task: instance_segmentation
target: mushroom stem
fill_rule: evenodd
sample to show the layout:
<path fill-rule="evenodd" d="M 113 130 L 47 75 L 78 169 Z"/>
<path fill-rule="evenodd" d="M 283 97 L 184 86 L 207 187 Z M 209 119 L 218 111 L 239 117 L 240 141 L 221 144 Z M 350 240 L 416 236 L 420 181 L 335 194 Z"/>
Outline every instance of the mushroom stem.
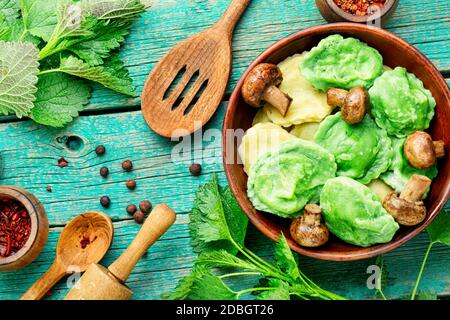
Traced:
<path fill-rule="evenodd" d="M 305 206 L 304 211 L 304 223 L 310 226 L 319 225 L 321 221 L 321 209 L 318 205 L 314 204 L 309 204 Z"/>
<path fill-rule="evenodd" d="M 293 99 L 283 92 L 278 88 L 276 86 L 272 85 L 273 86 L 270 86 L 264 91 L 263 95 L 263 99 L 277 109 L 283 117 L 287 114 L 290 105 Z"/>
<path fill-rule="evenodd" d="M 421 175 L 413 174 L 410 179 L 401 193 L 399 198 L 412 202 L 421 201 L 424 195 L 428 190 L 431 184 L 431 179 L 425 176 Z"/>
<path fill-rule="evenodd" d="M 433 141 L 434 149 L 435 149 L 435 153 L 437 158 L 441 158 L 445 156 L 445 145 L 444 141 L 440 140 L 436 141 Z"/>
<path fill-rule="evenodd" d="M 327 104 L 334 108 L 343 106 L 343 105 L 348 94 L 348 91 L 343 89 L 335 88 L 331 88 L 327 90 Z"/>

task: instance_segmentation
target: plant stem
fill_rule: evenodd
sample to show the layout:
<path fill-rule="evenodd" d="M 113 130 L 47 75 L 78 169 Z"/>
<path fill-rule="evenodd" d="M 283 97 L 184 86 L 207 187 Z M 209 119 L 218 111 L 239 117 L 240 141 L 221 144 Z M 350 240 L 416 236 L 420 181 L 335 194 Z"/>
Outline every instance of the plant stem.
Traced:
<path fill-rule="evenodd" d="M 411 300 L 414 300 L 416 295 L 417 291 L 422 275 L 424 268 L 428 258 L 428 256 L 434 243 L 430 241 L 430 243 L 425 254 L 421 267 L 419 273 L 418 278 L 417 278 L 413 292 L 411 296 Z"/>
<path fill-rule="evenodd" d="M 260 287 L 258 288 L 251 288 L 243 290 L 242 291 L 236 292 L 237 298 L 244 294 L 249 293 L 256 291 L 265 291 L 276 290 L 276 288 L 266 287 Z"/>
<path fill-rule="evenodd" d="M 50 73 L 61 72 L 61 70 L 59 69 L 48 69 L 50 70 L 45 70 L 41 71 L 36 75 L 39 75 L 37 76 L 46 74 Z"/>
<path fill-rule="evenodd" d="M 255 275 L 261 275 L 261 273 L 259 272 L 238 272 L 234 273 L 226 274 L 218 277 L 221 279 L 222 279 L 230 277 L 240 276 Z"/>
<path fill-rule="evenodd" d="M 380 294 L 383 299 L 383 300 L 387 300 L 387 299 L 382 290 L 380 289 L 377 290 L 379 294 Z"/>

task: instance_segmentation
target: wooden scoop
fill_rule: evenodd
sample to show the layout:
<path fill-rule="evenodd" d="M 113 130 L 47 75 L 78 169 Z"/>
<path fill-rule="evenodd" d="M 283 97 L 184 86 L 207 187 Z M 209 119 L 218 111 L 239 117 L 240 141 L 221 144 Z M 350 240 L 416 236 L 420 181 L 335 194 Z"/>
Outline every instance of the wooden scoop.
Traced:
<path fill-rule="evenodd" d="M 174 138 L 185 136 L 199 129 L 208 122 L 219 106 L 226 89 L 231 69 L 231 46 L 232 34 L 236 24 L 251 0 L 233 0 L 223 17 L 212 27 L 179 43 L 155 66 L 146 81 L 142 95 L 142 111 L 147 124 L 157 133 L 165 137 Z M 176 79 L 180 79 L 179 84 L 174 83 Z"/>
<path fill-rule="evenodd" d="M 99 212 L 89 212 L 80 215 L 74 219 L 63 228 L 58 242 L 56 256 L 55 260 L 49 269 L 20 299 L 23 300 L 39 300 L 60 280 L 66 275 L 72 272 L 84 272 L 93 263 L 98 263 L 105 255 L 111 244 L 113 236 L 113 225 L 110 218 L 106 214 Z"/>
<path fill-rule="evenodd" d="M 80 279 L 77 284 L 73 287 L 65 298 L 65 300 L 126 300 L 130 299 L 132 295 L 132 291 L 124 284 L 135 265 L 150 247 L 154 243 L 172 226 L 176 218 L 175 212 L 165 204 L 157 205 L 131 244 L 126 250 L 108 269 L 98 264 L 92 264 Z"/>

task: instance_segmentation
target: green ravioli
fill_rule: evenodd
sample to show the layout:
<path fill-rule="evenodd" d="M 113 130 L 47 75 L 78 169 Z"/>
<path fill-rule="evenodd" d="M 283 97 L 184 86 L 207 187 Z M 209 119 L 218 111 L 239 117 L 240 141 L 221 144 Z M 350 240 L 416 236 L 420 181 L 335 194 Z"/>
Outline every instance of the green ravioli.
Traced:
<path fill-rule="evenodd" d="M 364 185 L 352 179 L 345 177 L 338 177 L 333 179 L 328 180 L 324 186 L 320 198 L 320 204 L 322 209 L 325 222 L 331 232 L 344 241 L 358 246 L 367 247 L 379 243 L 385 243 L 391 241 L 399 226 L 395 221 L 392 216 L 387 213 L 379 200 L 377 195 Z"/>
<path fill-rule="evenodd" d="M 284 217 L 294 218 L 299 215 L 301 211 L 307 203 L 318 201 L 321 189 L 324 183 L 329 179 L 335 177 L 336 169 L 336 165 L 333 155 L 326 150 L 315 143 L 298 139 L 284 142 L 274 149 L 260 156 L 250 170 L 248 181 L 248 195 L 256 209 L 272 213 Z"/>
<path fill-rule="evenodd" d="M 423 130 L 429 127 L 430 122 L 434 115 L 434 110 L 436 103 L 430 91 L 424 88 L 422 81 L 418 79 L 415 75 L 407 72 L 405 68 L 398 67 L 393 70 L 384 72 L 378 79 L 376 79 L 373 86 L 369 91 L 372 108 L 372 113 L 376 122 L 380 127 L 385 129 L 390 135 L 394 135 L 398 137 L 404 137 L 418 130 Z"/>
<path fill-rule="evenodd" d="M 315 88 L 323 90 L 334 87 L 350 89 L 358 86 L 368 88 L 373 84 L 374 80 L 382 74 L 383 68 L 383 58 L 377 50 L 354 38 L 344 38 L 340 35 L 331 35 L 324 39 L 306 55 L 306 57 L 300 67 L 302 73 Z"/>
<path fill-rule="evenodd" d="M 344 176 L 353 178 L 364 184 L 368 183 L 372 180 L 378 178 L 381 173 L 385 172 L 389 168 L 393 152 L 390 141 L 385 130 L 378 127 L 369 115 L 366 115 L 361 123 L 354 125 L 350 125 L 342 120 L 340 112 L 326 118 L 321 124 L 315 137 L 315 141 L 334 155 L 337 165 L 337 176 Z"/>
<path fill-rule="evenodd" d="M 438 171 L 436 164 L 428 169 L 422 170 L 417 169 L 411 166 L 405 157 L 403 149 L 406 138 L 392 138 L 392 142 L 394 153 L 393 159 L 390 167 L 388 171 L 382 174 L 380 177 L 383 181 L 394 189 L 398 192 L 402 191 L 410 177 L 414 174 L 424 175 L 430 178 L 430 179 L 434 179 L 437 175 Z"/>

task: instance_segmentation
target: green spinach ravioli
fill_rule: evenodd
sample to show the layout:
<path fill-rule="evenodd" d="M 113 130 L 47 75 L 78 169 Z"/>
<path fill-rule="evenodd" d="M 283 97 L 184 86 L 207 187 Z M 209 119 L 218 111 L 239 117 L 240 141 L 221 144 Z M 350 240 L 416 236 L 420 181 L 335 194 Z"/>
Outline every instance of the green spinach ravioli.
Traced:
<path fill-rule="evenodd" d="M 305 78 L 316 88 L 324 91 L 333 87 L 347 89 L 351 89 L 355 87 L 362 87 L 367 88 L 371 87 L 375 79 L 381 75 L 383 71 L 383 58 L 377 50 L 354 38 L 345 38 L 340 35 L 331 35 L 324 39 L 307 54 L 300 66 L 300 69 Z"/>
<path fill-rule="evenodd" d="M 352 178 L 364 184 L 368 183 L 372 180 L 378 178 L 380 174 L 388 170 L 393 153 L 390 140 L 385 130 L 378 127 L 370 115 L 366 115 L 362 122 L 355 125 L 351 125 L 342 120 L 340 112 L 328 117 L 321 123 L 315 138 L 316 143 L 328 150 L 334 155 L 337 165 L 337 176 L 344 176 Z"/>
<path fill-rule="evenodd" d="M 372 109 L 372 113 L 378 126 L 385 129 L 389 135 L 394 135 L 398 137 L 405 137 L 415 131 L 427 129 L 434 114 L 434 110 L 436 103 L 430 91 L 424 88 L 422 81 L 417 78 L 414 74 L 407 72 L 405 68 L 398 67 L 393 70 L 384 72 L 379 78 L 375 80 L 373 87 L 369 89 L 370 98 Z"/>
<path fill-rule="evenodd" d="M 248 180 L 248 196 L 256 209 L 278 215 L 282 217 L 293 218 L 298 216 L 305 205 L 309 203 L 318 202 L 322 186 L 329 179 L 335 177 L 336 165 L 333 155 L 315 143 L 299 139 L 294 139 L 282 143 L 277 147 L 258 157 L 257 161 L 251 167 Z"/>

